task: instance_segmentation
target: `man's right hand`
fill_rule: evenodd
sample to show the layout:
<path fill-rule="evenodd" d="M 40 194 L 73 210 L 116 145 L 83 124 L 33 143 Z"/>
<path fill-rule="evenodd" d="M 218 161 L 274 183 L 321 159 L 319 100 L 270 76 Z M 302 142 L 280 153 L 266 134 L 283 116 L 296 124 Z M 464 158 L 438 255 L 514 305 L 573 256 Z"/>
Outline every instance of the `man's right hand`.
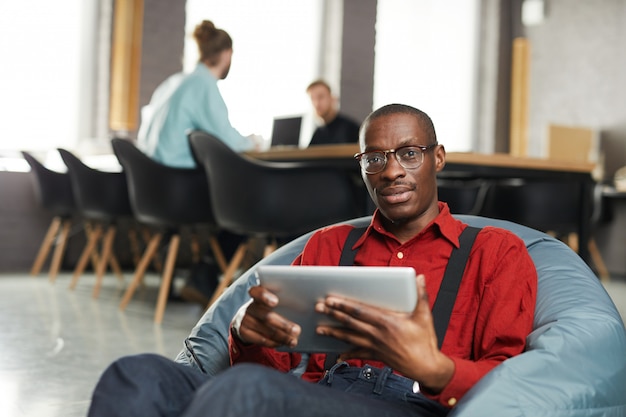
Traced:
<path fill-rule="evenodd" d="M 301 330 L 300 326 L 286 319 L 273 311 L 279 301 L 277 296 L 267 289 L 261 286 L 255 286 L 248 291 L 253 300 L 244 308 L 240 309 L 234 318 L 231 325 L 235 334 L 243 343 L 259 345 L 272 348 L 285 345 L 291 347 L 296 347 Z"/>

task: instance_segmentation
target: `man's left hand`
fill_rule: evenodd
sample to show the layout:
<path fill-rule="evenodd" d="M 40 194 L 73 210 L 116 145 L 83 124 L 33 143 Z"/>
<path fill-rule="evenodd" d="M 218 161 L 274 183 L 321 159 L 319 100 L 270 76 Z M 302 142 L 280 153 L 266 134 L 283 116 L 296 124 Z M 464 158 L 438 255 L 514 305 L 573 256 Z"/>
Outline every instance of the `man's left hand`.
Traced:
<path fill-rule="evenodd" d="M 439 350 L 423 274 L 417 277 L 418 299 L 416 307 L 412 313 L 403 313 L 379 308 L 353 300 L 338 296 L 330 296 L 316 304 L 316 311 L 328 315 L 342 324 L 341 328 L 325 325 L 317 326 L 317 333 L 343 340 L 358 347 L 341 355 L 342 360 L 352 359 L 375 360 L 383 362 L 405 376 L 417 381 L 424 387 L 435 393 L 441 391 L 452 377 L 454 370 L 454 362 Z"/>

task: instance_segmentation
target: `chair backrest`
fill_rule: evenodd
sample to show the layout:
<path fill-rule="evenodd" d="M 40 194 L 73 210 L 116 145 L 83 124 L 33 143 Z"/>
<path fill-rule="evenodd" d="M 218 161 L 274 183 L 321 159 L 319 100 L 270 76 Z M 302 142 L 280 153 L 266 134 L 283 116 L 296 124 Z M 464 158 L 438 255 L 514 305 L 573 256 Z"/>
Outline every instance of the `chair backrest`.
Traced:
<path fill-rule="evenodd" d="M 192 151 L 199 164 L 204 167 L 208 177 L 213 198 L 213 210 L 218 224 L 223 228 L 246 235 L 254 234 L 279 236 L 295 236 L 328 224 L 352 218 L 357 212 L 357 198 L 356 191 L 347 172 L 327 166 L 313 166 L 302 163 L 277 163 L 255 160 L 236 153 L 219 139 L 205 132 L 194 131 L 189 136 Z"/>
<path fill-rule="evenodd" d="M 551 181 L 521 180 L 501 181 L 493 182 L 487 191 L 480 215 L 486 217 L 511 221 L 539 230 L 556 232 L 560 234 L 565 234 L 577 230 L 579 223 L 581 206 L 580 202 L 582 190 L 579 184 L 556 180 Z M 591 205 L 592 196 L 589 196 Z"/>
<path fill-rule="evenodd" d="M 447 203 L 452 214 L 479 214 L 482 209 L 489 185 L 488 181 L 480 179 L 470 180 L 437 179 L 438 193 L 438 199 Z"/>
<path fill-rule="evenodd" d="M 169 167 L 153 160 L 142 152 L 132 143 L 127 139 L 114 138 L 111 142 L 115 154 L 127 178 L 130 203 L 136 218 L 141 222 L 161 226 L 177 226 L 185 224 L 203 224 L 214 225 L 214 221 L 209 194 L 209 188 L 204 170 L 200 168 L 189 169 Z"/>
<path fill-rule="evenodd" d="M 589 187 L 589 191 L 581 188 L 580 184 L 559 180 L 549 180 L 517 179 L 515 180 L 494 181 L 486 196 L 483 209 L 478 214 L 486 217 L 510 220 L 542 231 L 552 231 L 562 235 L 579 230 L 581 212 L 581 200 L 588 200 L 591 224 L 598 221 L 601 214 L 601 186 L 597 183 Z M 592 173 L 592 178 L 601 178 L 602 165 L 599 156 L 599 144 L 598 133 L 590 128 L 550 124 L 547 130 L 547 155 L 550 160 L 562 162 L 579 163 L 597 163 L 596 169 Z"/>
<path fill-rule="evenodd" d="M 77 205 L 84 217 L 109 221 L 121 216 L 131 216 L 132 212 L 129 201 L 126 177 L 123 172 L 107 172 L 94 169 L 83 163 L 76 155 L 65 149 L 58 149 L 62 159 L 67 167 Z"/>
<path fill-rule="evenodd" d="M 524 353 L 505 361 L 485 376 L 463 398 L 448 415 L 468 417 L 496 416 L 503 417 L 530 416 L 623 416 L 626 405 L 624 390 L 626 386 L 626 331 L 618 311 L 599 281 L 580 257 L 563 243 L 541 232 L 510 222 L 476 216 L 456 215 L 458 219 L 474 227 L 494 226 L 509 230 L 523 239 L 536 266 L 538 275 L 537 301 L 533 329 L 527 340 L 527 348 Z M 255 269 L 260 264 L 289 265 L 300 252 L 312 233 L 308 233 L 283 246 L 244 273 L 207 311 L 190 333 L 188 346 L 177 356 L 177 361 L 201 368 L 212 375 L 229 366 L 227 339 L 230 321 L 241 305 L 249 300 L 248 289 L 256 284 Z M 346 222 L 360 228 L 370 223 L 370 216 Z"/>
<path fill-rule="evenodd" d="M 33 181 L 36 197 L 40 205 L 47 210 L 58 216 L 67 217 L 71 216 L 75 212 L 76 207 L 69 174 L 54 171 L 47 168 L 32 155 L 28 152 L 22 151 L 23 156 L 31 168 L 33 175 Z"/>

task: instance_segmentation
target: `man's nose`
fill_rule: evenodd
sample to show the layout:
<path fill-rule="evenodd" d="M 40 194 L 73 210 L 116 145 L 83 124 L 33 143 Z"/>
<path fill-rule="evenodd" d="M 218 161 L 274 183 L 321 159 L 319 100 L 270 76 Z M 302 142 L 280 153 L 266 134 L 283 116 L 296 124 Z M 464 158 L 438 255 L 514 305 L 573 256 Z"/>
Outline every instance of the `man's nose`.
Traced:
<path fill-rule="evenodd" d="M 387 153 L 387 161 L 385 166 L 382 172 L 383 175 L 390 177 L 395 178 L 399 176 L 405 175 L 406 171 L 404 167 L 400 164 L 395 155 L 395 153 Z"/>

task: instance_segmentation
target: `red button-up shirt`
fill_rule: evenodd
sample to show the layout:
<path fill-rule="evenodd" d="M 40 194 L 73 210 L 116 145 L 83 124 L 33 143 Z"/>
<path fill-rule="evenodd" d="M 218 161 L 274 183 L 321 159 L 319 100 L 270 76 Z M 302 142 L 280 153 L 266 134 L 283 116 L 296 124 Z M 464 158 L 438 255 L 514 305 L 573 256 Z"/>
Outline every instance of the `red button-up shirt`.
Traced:
<path fill-rule="evenodd" d="M 441 350 L 455 362 L 455 371 L 451 380 L 441 393 L 429 397 L 450 408 L 484 375 L 503 361 L 524 351 L 527 334 L 532 330 L 537 284 L 536 270 L 522 240 L 509 231 L 487 226 L 477 236 L 469 257 Z M 436 298 L 452 248 L 459 246 L 459 235 L 466 225 L 452 217 L 446 204 L 439 203 L 440 213 L 431 224 L 409 241 L 401 243 L 382 226 L 379 212 L 375 213 L 368 229 L 354 246 L 359 248 L 354 263 L 363 266 L 410 266 L 424 275 L 431 309 Z M 294 265 L 338 265 L 344 242 L 352 226 L 340 225 L 329 227 L 314 234 L 307 243 L 301 255 L 294 261 Z M 231 363 L 244 362 L 257 362 L 286 372 L 300 363 L 301 354 L 280 352 L 254 345 L 244 345 L 231 334 L 230 343 Z M 313 354 L 302 379 L 316 382 L 323 377 L 325 354 Z M 349 360 L 350 366 L 360 367 L 366 363 L 361 360 Z M 367 361 L 371 365 L 383 367 L 383 363 Z"/>

